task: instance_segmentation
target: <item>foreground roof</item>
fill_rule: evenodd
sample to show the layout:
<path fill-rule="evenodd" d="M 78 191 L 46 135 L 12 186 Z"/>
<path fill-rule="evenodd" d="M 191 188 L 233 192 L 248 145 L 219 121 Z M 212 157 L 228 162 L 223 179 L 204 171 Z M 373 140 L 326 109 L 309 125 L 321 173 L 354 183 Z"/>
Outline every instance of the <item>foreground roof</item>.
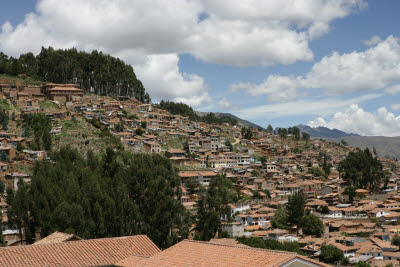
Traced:
<path fill-rule="evenodd" d="M 291 266 L 291 263 L 296 261 L 304 264 L 301 266 L 328 266 L 301 256 L 295 253 L 244 247 L 218 244 L 206 242 L 185 240 L 156 255 L 148 258 L 138 257 L 130 257 L 119 262 L 115 265 L 124 267 L 139 266 Z"/>
<path fill-rule="evenodd" d="M 159 248 L 145 235 L 138 235 L 136 236 L 131 236 L 112 238 L 96 239 L 47 244 L 29 245 L 13 247 L 0 248 L 0 266 L 91 266 L 98 266 L 113 265 L 118 262 L 134 255 L 141 257 L 150 257 L 160 252 Z"/>

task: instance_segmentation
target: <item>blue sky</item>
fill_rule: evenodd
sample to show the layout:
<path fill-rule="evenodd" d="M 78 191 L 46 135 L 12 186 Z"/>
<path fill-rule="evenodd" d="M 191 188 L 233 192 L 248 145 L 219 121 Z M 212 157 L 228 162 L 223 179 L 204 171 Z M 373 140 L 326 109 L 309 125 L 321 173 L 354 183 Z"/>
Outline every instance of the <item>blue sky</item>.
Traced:
<path fill-rule="evenodd" d="M 84 50 L 100 49 L 119 57 L 134 66 L 136 74 L 143 82 L 155 102 L 164 99 L 185 102 L 202 111 L 230 112 L 265 127 L 269 124 L 284 127 L 302 124 L 335 128 L 364 135 L 400 136 L 400 49 L 399 23 L 400 0 L 366 1 L 359 0 L 273 1 L 231 1 L 228 8 L 223 0 L 179 0 L 174 2 L 154 0 L 144 2 L 120 0 L 115 1 L 73 0 L 22 0 L 18 1 L 2 0 L 2 9 L 0 13 L 0 50 L 13 56 L 29 51 L 38 52 L 41 46 L 52 46 L 58 48 L 77 47 Z"/>

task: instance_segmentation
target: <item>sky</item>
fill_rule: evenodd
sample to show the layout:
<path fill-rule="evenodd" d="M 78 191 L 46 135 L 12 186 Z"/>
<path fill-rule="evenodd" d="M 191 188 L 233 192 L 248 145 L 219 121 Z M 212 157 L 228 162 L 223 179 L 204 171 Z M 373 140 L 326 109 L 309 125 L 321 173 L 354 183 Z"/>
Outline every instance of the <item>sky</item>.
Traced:
<path fill-rule="evenodd" d="M 0 51 L 10 56 L 16 56 L 28 52 L 39 53 L 42 46 L 58 48 L 75 47 L 89 52 L 94 49 L 100 50 L 122 59 L 133 66 L 137 76 L 143 83 L 155 103 L 162 99 L 187 103 L 198 111 L 228 112 L 263 126 L 284 127 L 305 124 L 313 127 L 324 126 L 362 135 L 400 136 L 400 37 L 398 27 L 400 23 L 400 0 L 369 1 L 365 0 L 186 0 L 113 0 L 0 0 Z"/>

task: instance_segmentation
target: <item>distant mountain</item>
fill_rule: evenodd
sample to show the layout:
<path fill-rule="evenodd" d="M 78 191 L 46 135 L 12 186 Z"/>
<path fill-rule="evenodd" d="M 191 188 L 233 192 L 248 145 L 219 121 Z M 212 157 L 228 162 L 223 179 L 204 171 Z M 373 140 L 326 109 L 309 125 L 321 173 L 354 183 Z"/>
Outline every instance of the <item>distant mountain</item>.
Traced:
<path fill-rule="evenodd" d="M 353 134 L 349 134 L 345 132 L 341 131 L 337 129 L 330 129 L 326 127 L 317 127 L 313 128 L 309 126 L 305 125 L 297 125 L 301 132 L 305 132 L 309 134 L 312 138 L 342 138 L 348 136 L 358 136 L 360 135 Z"/>
<path fill-rule="evenodd" d="M 230 113 L 226 113 L 214 112 L 214 113 L 218 118 L 223 117 L 228 117 L 237 120 L 238 124 L 241 126 L 256 128 L 261 128 L 262 130 L 266 130 L 264 128 L 258 125 L 248 121 L 240 118 Z M 209 112 L 203 112 L 195 111 L 197 115 L 202 116 L 206 115 Z"/>
<path fill-rule="evenodd" d="M 374 146 L 379 156 L 386 157 L 395 158 L 400 160 L 400 137 L 395 137 L 373 136 L 347 136 L 340 138 L 334 138 L 329 140 L 340 142 L 343 138 L 350 146 L 357 147 L 363 149 L 367 147 L 372 150 Z"/>

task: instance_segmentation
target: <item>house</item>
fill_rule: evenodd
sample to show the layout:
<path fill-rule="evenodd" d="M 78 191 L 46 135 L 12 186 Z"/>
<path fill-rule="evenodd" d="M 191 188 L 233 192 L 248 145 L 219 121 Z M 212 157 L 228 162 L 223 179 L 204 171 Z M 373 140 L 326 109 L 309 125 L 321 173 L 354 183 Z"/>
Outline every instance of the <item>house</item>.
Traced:
<path fill-rule="evenodd" d="M 161 144 L 160 144 L 156 142 L 145 142 L 147 141 L 143 142 L 145 152 L 152 153 L 160 153 L 161 151 Z"/>
<path fill-rule="evenodd" d="M 6 182 L 10 184 L 14 190 L 18 190 L 18 183 L 21 178 L 24 183 L 28 183 L 28 185 L 31 181 L 30 175 L 21 173 L 13 172 L 15 173 L 9 173 L 5 175 Z"/>
<path fill-rule="evenodd" d="M 44 87 L 45 94 L 48 99 L 60 102 L 63 102 L 72 101 L 73 96 L 76 96 L 83 97 L 84 93 L 84 90 L 78 88 L 78 85 L 70 84 L 46 84 Z"/>
<path fill-rule="evenodd" d="M 211 180 L 212 179 L 218 175 L 216 172 L 210 171 L 202 171 L 204 172 L 199 172 L 198 174 L 198 178 L 200 182 L 200 183 L 205 184 L 209 183 Z"/>
<path fill-rule="evenodd" d="M 45 151 L 38 151 L 26 150 L 21 151 L 23 152 L 28 160 L 35 161 L 43 159 L 47 156 L 47 152 Z"/>
<path fill-rule="evenodd" d="M 137 266 L 216 266 L 220 266 L 224 267 L 231 266 L 286 266 L 291 267 L 300 266 L 305 267 L 316 266 L 329 266 L 319 262 L 299 255 L 295 253 L 254 248 L 235 245 L 220 244 L 208 242 L 189 240 L 184 240 L 179 243 L 161 252 L 154 256 L 146 258 L 134 256 L 123 260 L 117 263 L 116 266 L 130 267 Z"/>
<path fill-rule="evenodd" d="M 0 248 L 0 266 L 38 267 L 41 266 L 113 266 L 124 259 L 134 256 L 139 259 L 143 259 L 160 253 L 160 249 L 145 235 L 138 235 L 134 236 L 130 236 L 107 238 L 83 240 L 64 242 L 40 244 Z"/>

